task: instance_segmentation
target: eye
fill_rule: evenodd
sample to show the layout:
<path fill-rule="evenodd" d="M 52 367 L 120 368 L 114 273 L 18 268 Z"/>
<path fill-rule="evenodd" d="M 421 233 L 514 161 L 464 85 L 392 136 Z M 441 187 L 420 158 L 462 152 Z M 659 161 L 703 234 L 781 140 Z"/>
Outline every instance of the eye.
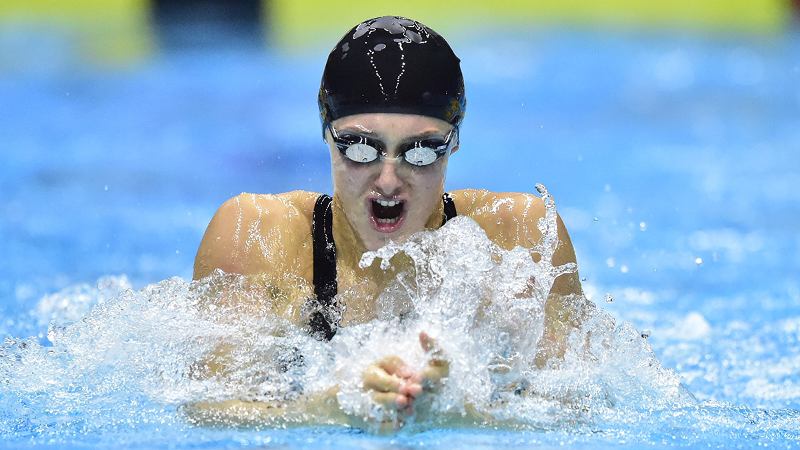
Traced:
<path fill-rule="evenodd" d="M 439 155 L 434 149 L 427 147 L 414 147 L 404 152 L 404 159 L 410 164 L 418 166 L 425 166 L 431 164 L 438 159 Z"/>
<path fill-rule="evenodd" d="M 378 150 L 370 145 L 361 143 L 349 144 L 343 152 L 346 157 L 354 162 L 365 163 L 372 162 L 378 158 Z"/>

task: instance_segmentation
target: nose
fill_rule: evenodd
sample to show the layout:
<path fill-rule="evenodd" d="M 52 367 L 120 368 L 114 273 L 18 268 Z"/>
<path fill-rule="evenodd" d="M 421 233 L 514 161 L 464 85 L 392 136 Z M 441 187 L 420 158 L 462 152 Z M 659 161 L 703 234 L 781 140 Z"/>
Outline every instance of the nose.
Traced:
<path fill-rule="evenodd" d="M 376 188 L 380 194 L 387 196 L 396 195 L 402 187 L 404 182 L 398 174 L 398 161 L 388 158 L 381 162 L 381 166 L 380 171 L 374 183 Z"/>

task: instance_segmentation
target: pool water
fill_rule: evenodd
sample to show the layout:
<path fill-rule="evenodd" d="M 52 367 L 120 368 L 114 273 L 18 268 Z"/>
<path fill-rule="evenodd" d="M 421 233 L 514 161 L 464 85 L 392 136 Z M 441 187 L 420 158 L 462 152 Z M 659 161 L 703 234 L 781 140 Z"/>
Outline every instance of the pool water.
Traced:
<path fill-rule="evenodd" d="M 169 316 L 170 304 L 183 314 L 194 253 L 215 207 L 239 192 L 279 192 L 297 189 L 331 192 L 328 159 L 317 120 L 316 93 L 326 48 L 300 53 L 223 47 L 206 52 L 163 52 L 132 66 L 112 69 L 88 66 L 56 35 L 37 33 L 33 47 L 25 30 L 0 29 L 0 153 L 2 259 L 0 263 L 0 335 L 7 338 L 0 350 L 0 448 L 151 448 L 326 447 L 330 448 L 469 447 L 755 447 L 796 448 L 800 444 L 800 192 L 795 188 L 800 172 L 800 34 L 791 30 L 775 35 L 499 29 L 484 28 L 450 38 L 463 63 L 469 102 L 460 145 L 449 166 L 447 187 L 534 192 L 536 182 L 547 185 L 572 236 L 586 293 L 597 305 L 643 336 L 640 358 L 652 352 L 666 371 L 664 380 L 679 380 L 695 400 L 666 397 L 645 371 L 632 370 L 626 379 L 607 377 L 612 391 L 627 393 L 632 403 L 574 420 L 543 420 L 542 426 L 521 430 L 467 427 L 421 427 L 389 437 L 332 426 L 266 427 L 259 429 L 214 429 L 189 426 L 177 411 L 180 374 L 130 357 L 124 349 L 106 345 L 139 342 L 144 350 L 171 353 L 162 339 L 192 334 L 185 316 Z"/>

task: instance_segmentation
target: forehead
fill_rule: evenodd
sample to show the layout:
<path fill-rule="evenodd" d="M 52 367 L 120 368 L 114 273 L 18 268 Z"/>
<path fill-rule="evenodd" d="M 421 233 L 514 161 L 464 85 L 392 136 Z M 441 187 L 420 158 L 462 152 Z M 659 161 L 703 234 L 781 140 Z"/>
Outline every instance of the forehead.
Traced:
<path fill-rule="evenodd" d="M 340 130 L 358 131 L 383 136 L 403 136 L 440 133 L 445 135 L 453 126 L 440 119 L 431 117 L 411 114 L 379 113 L 366 113 L 343 117 L 333 121 L 333 126 Z"/>

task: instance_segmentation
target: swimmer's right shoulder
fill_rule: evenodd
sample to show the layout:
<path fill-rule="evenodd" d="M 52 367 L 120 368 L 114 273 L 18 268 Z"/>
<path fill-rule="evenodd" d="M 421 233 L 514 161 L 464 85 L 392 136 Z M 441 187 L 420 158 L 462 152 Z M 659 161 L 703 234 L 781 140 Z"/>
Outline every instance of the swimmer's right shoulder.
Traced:
<path fill-rule="evenodd" d="M 290 219 L 291 220 L 307 216 L 311 217 L 316 199 L 320 194 L 312 192 L 297 190 L 278 194 L 265 194 L 243 193 L 233 197 L 224 202 L 215 215 L 224 217 L 233 216 L 244 219 L 255 219 L 266 216 L 274 220 Z"/>
<path fill-rule="evenodd" d="M 193 278 L 198 279 L 207 276 L 217 269 L 230 273 L 249 275 L 257 274 L 274 269 L 277 261 L 284 261 L 296 258 L 299 244 L 305 239 L 310 239 L 310 228 L 314 205 L 319 194 L 305 191 L 293 191 L 280 194 L 262 194 L 242 193 L 225 201 L 216 212 L 208 226 L 201 242 L 195 261 Z"/>

